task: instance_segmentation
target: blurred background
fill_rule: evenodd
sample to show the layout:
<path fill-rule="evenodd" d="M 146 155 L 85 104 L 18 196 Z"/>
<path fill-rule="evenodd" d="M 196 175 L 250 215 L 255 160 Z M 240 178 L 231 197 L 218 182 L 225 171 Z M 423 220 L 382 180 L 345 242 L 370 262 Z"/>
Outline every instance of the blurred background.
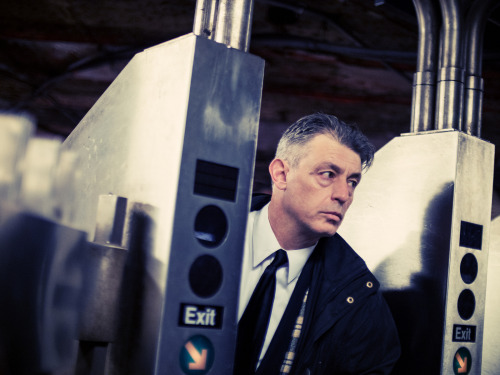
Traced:
<path fill-rule="evenodd" d="M 250 52 L 266 60 L 254 188 L 261 191 L 268 189 L 267 166 L 273 155 L 276 142 L 285 127 L 303 115 L 318 111 L 334 114 L 345 121 L 358 124 L 378 148 L 393 138 L 410 130 L 412 81 L 415 70 L 418 38 L 417 18 L 411 1 L 323 0 L 289 1 L 281 0 L 255 0 Z M 70 0 L 8 0 L 0 2 L 0 110 L 22 110 L 34 115 L 39 133 L 65 137 L 69 134 L 133 56 L 144 49 L 192 32 L 196 0 L 167 1 L 163 0 L 114 0 L 92 1 Z M 490 16 L 485 30 L 483 73 L 485 88 L 484 96 L 482 138 L 495 144 L 500 145 L 500 6 Z M 500 168 L 496 162 L 495 191 L 500 189 Z"/>

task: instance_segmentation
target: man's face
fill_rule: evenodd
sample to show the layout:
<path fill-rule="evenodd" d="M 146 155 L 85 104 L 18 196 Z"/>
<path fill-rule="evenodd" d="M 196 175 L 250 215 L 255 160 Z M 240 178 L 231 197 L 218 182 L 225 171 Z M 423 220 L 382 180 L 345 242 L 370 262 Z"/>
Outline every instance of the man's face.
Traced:
<path fill-rule="evenodd" d="M 283 197 L 283 207 L 289 219 L 295 222 L 295 226 L 302 237 L 316 241 L 320 238 L 334 235 L 339 227 L 347 210 L 352 202 L 355 188 L 360 181 L 362 168 L 360 156 L 349 148 L 341 144 L 331 136 L 322 134 L 316 136 L 306 144 L 301 152 L 302 156 L 297 166 L 289 168 L 286 180 L 286 187 Z"/>

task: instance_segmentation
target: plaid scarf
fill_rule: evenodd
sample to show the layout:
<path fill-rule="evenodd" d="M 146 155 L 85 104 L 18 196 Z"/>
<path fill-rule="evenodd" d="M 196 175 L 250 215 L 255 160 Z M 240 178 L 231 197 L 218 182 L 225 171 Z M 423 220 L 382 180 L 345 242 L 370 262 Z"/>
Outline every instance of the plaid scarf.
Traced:
<path fill-rule="evenodd" d="M 309 289 L 307 289 L 304 296 L 299 314 L 296 320 L 294 328 L 292 334 L 291 340 L 288 351 L 286 353 L 280 371 L 280 375 L 285 375 L 290 373 L 295 357 L 297 345 L 302 331 L 306 305 Z"/>

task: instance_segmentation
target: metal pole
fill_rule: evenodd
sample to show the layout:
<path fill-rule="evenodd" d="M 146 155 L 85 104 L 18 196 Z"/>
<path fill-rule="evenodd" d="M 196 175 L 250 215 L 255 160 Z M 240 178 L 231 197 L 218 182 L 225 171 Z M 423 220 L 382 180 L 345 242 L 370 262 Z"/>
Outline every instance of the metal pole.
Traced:
<path fill-rule="evenodd" d="M 253 13 L 253 0 L 220 0 L 216 18 L 215 37 L 215 41 L 226 45 L 233 48 L 239 49 L 243 51 L 248 52 L 250 42 L 251 24 Z"/>
<path fill-rule="evenodd" d="M 441 47 L 441 58 L 442 64 L 439 71 L 438 81 L 436 123 L 436 129 L 461 129 L 463 104 L 464 78 L 464 70 L 462 64 L 462 5 L 460 1 L 448 0 L 440 0 L 441 8 L 443 16 L 443 35 Z"/>
<path fill-rule="evenodd" d="M 418 47 L 417 70 L 414 75 L 413 84 L 411 130 L 413 132 L 432 130 L 434 125 L 434 120 L 436 89 L 436 78 L 437 64 L 439 49 L 439 20 L 438 9 L 436 0 L 413 0 L 417 15 L 419 27 L 419 42 Z"/>
<path fill-rule="evenodd" d="M 464 114 L 463 130 L 469 134 L 479 137 L 481 133 L 482 111 L 482 106 L 484 87 L 482 76 L 482 69 L 483 37 L 488 15 L 500 4 L 497 0 L 485 0 L 487 1 L 476 2 L 469 12 L 466 21 L 466 50 L 465 83 Z"/>
<path fill-rule="evenodd" d="M 203 36 L 213 40 L 215 32 L 215 28 L 216 18 L 219 2 L 219 0 L 198 0 L 196 4 L 195 17 L 193 28 L 193 33 L 196 35 Z"/>

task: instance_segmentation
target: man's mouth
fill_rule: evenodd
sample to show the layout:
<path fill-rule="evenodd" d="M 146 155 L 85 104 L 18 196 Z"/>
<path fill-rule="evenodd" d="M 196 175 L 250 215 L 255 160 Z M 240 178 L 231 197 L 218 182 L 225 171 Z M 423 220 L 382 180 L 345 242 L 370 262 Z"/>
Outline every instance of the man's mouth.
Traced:
<path fill-rule="evenodd" d="M 343 217 L 342 213 L 335 211 L 326 211 L 322 213 L 330 220 L 334 221 L 338 221 L 338 222 L 342 221 Z"/>

